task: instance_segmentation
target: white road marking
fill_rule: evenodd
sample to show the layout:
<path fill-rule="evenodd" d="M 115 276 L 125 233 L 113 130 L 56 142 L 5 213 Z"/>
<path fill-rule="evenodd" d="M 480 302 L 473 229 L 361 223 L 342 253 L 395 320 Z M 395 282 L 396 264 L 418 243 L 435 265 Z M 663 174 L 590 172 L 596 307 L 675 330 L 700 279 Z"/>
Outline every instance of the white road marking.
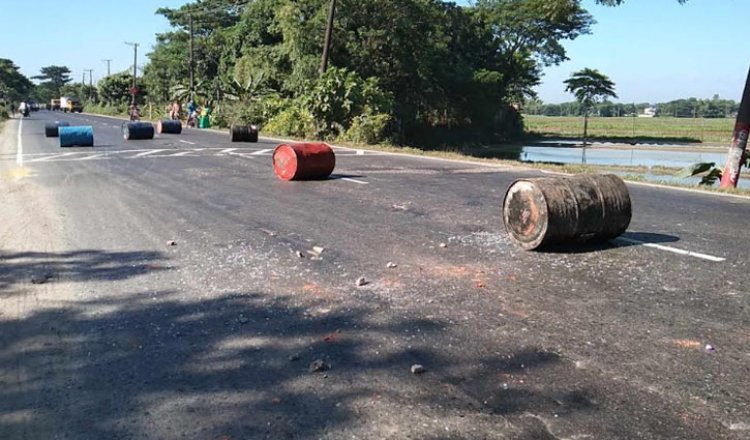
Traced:
<path fill-rule="evenodd" d="M 203 151 L 203 149 L 193 149 L 191 150 L 185 151 L 169 155 L 166 155 L 166 157 L 177 157 L 186 156 L 192 153 L 196 152 Z"/>
<path fill-rule="evenodd" d="M 78 154 L 82 154 L 79 152 L 67 152 L 69 153 L 65 153 L 57 154 L 45 157 L 33 159 L 28 161 L 29 162 L 40 162 L 53 160 Z"/>
<path fill-rule="evenodd" d="M 23 154 L 22 137 L 22 133 L 23 119 L 21 119 L 19 123 L 17 138 L 17 152 L 16 159 L 17 163 L 19 166 L 23 166 Z"/>
<path fill-rule="evenodd" d="M 228 148 L 220 151 L 219 153 L 229 153 L 234 151 L 238 149 L 236 148 Z"/>
<path fill-rule="evenodd" d="M 101 153 L 99 154 L 94 154 L 80 159 L 78 159 L 82 161 L 86 160 L 90 160 L 101 157 L 106 156 L 107 156 L 107 153 Z"/>
<path fill-rule="evenodd" d="M 365 185 L 370 184 L 367 182 L 351 178 L 349 178 L 343 177 L 345 178 L 341 178 L 341 180 L 347 181 L 359 184 Z"/>
<path fill-rule="evenodd" d="M 365 154 L 364 150 L 356 150 L 356 155 L 363 155 Z"/>
<path fill-rule="evenodd" d="M 133 156 L 132 157 L 132 158 L 148 156 L 149 155 L 164 151 L 167 151 L 164 149 L 157 149 L 155 150 L 150 150 L 139 153 Z"/>
<path fill-rule="evenodd" d="M 273 151 L 272 149 L 263 149 L 248 154 L 251 155 L 262 155 L 267 153 Z"/>
<path fill-rule="evenodd" d="M 628 243 L 657 249 L 681 255 L 688 256 L 714 262 L 721 262 L 726 261 L 726 258 L 718 257 L 706 254 L 689 251 L 659 244 L 646 242 L 638 240 L 620 237 L 615 240 Z"/>
<path fill-rule="evenodd" d="M 191 142 L 183 140 L 179 140 L 179 142 L 191 145 L 195 145 L 195 143 L 193 142 Z"/>

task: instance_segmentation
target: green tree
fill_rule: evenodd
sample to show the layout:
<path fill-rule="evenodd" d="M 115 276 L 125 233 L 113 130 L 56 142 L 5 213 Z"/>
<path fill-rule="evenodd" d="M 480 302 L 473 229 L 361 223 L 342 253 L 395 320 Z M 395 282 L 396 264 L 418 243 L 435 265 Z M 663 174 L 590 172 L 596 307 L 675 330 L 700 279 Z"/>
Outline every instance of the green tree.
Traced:
<path fill-rule="evenodd" d="M 33 84 L 28 78 L 21 74 L 19 68 L 9 59 L 0 58 L 0 97 L 12 101 L 18 101 L 27 98 L 33 88 Z"/>
<path fill-rule="evenodd" d="M 605 75 L 594 69 L 586 68 L 582 70 L 574 73 L 569 78 L 563 82 L 566 84 L 566 90 L 574 95 L 583 108 L 584 123 L 583 140 L 585 147 L 587 138 L 588 116 L 593 106 L 602 100 L 609 97 L 618 98 L 614 90 L 615 84 Z"/>
<path fill-rule="evenodd" d="M 56 97 L 61 96 L 61 90 L 64 85 L 72 81 L 70 77 L 71 72 L 68 67 L 52 65 L 41 68 L 41 74 L 31 78 L 34 79 L 41 80 L 43 84 L 48 83 L 51 89 L 56 92 Z"/>
<path fill-rule="evenodd" d="M 131 100 L 130 88 L 132 85 L 132 74 L 124 72 L 110 75 L 100 80 L 97 86 L 98 90 L 98 95 L 102 104 L 109 106 L 123 106 L 128 104 Z"/>

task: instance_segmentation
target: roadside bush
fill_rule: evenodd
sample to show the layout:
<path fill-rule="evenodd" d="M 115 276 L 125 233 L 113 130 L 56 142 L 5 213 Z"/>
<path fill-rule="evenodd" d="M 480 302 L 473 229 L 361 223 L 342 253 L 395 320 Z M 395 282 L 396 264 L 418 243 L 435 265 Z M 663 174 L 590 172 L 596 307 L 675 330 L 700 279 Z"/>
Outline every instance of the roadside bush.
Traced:
<path fill-rule="evenodd" d="M 298 105 L 292 105 L 269 120 L 263 128 L 267 131 L 279 135 L 300 138 L 314 139 L 319 137 L 319 130 L 314 118 L 310 111 Z"/>
<path fill-rule="evenodd" d="M 346 131 L 342 137 L 343 140 L 365 144 L 375 144 L 381 142 L 385 137 L 386 131 L 389 125 L 391 119 L 390 114 L 380 113 L 373 115 L 363 114 L 353 118 L 352 125 Z"/>

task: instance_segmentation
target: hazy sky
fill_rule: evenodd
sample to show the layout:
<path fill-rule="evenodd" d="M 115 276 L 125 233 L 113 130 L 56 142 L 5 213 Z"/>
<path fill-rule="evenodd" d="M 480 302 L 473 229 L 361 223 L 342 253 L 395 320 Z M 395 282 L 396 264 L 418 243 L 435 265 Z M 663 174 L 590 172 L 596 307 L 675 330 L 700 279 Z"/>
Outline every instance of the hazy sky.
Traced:
<path fill-rule="evenodd" d="M 562 81 L 574 71 L 584 67 L 597 68 L 615 81 L 621 102 L 658 102 L 684 97 L 710 97 L 715 94 L 738 101 L 750 63 L 747 10 L 750 0 L 689 0 L 686 5 L 679 5 L 676 0 L 627 0 L 624 6 L 609 8 L 595 5 L 593 0 L 585 0 L 584 4 L 597 20 L 592 33 L 565 44 L 571 60 L 561 65 L 547 68 L 538 93 L 547 102 L 567 101 L 573 98 L 564 92 Z M 155 41 L 154 35 L 169 28 L 167 21 L 153 13 L 158 6 L 178 6 L 186 0 L 26 0 L 0 0 L 0 27 L 4 36 L 0 49 L 0 58 L 10 58 L 29 76 L 37 74 L 40 67 L 51 64 L 66 65 L 72 69 L 74 80 L 80 81 L 84 69 L 93 68 L 95 81 L 106 73 L 106 65 L 101 59 L 112 58 L 112 72 L 122 71 L 132 65 L 133 50 L 124 41 L 140 42 L 139 65 L 146 63 L 144 55 Z"/>

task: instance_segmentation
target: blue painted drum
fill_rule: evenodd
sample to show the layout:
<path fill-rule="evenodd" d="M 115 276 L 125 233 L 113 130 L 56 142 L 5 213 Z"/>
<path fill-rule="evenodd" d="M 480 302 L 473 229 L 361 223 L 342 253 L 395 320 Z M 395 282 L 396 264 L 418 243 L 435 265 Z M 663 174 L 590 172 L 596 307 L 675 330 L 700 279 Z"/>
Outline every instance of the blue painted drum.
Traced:
<path fill-rule="evenodd" d="M 93 146 L 94 144 L 93 126 L 59 126 L 58 131 L 60 147 L 85 146 Z"/>

